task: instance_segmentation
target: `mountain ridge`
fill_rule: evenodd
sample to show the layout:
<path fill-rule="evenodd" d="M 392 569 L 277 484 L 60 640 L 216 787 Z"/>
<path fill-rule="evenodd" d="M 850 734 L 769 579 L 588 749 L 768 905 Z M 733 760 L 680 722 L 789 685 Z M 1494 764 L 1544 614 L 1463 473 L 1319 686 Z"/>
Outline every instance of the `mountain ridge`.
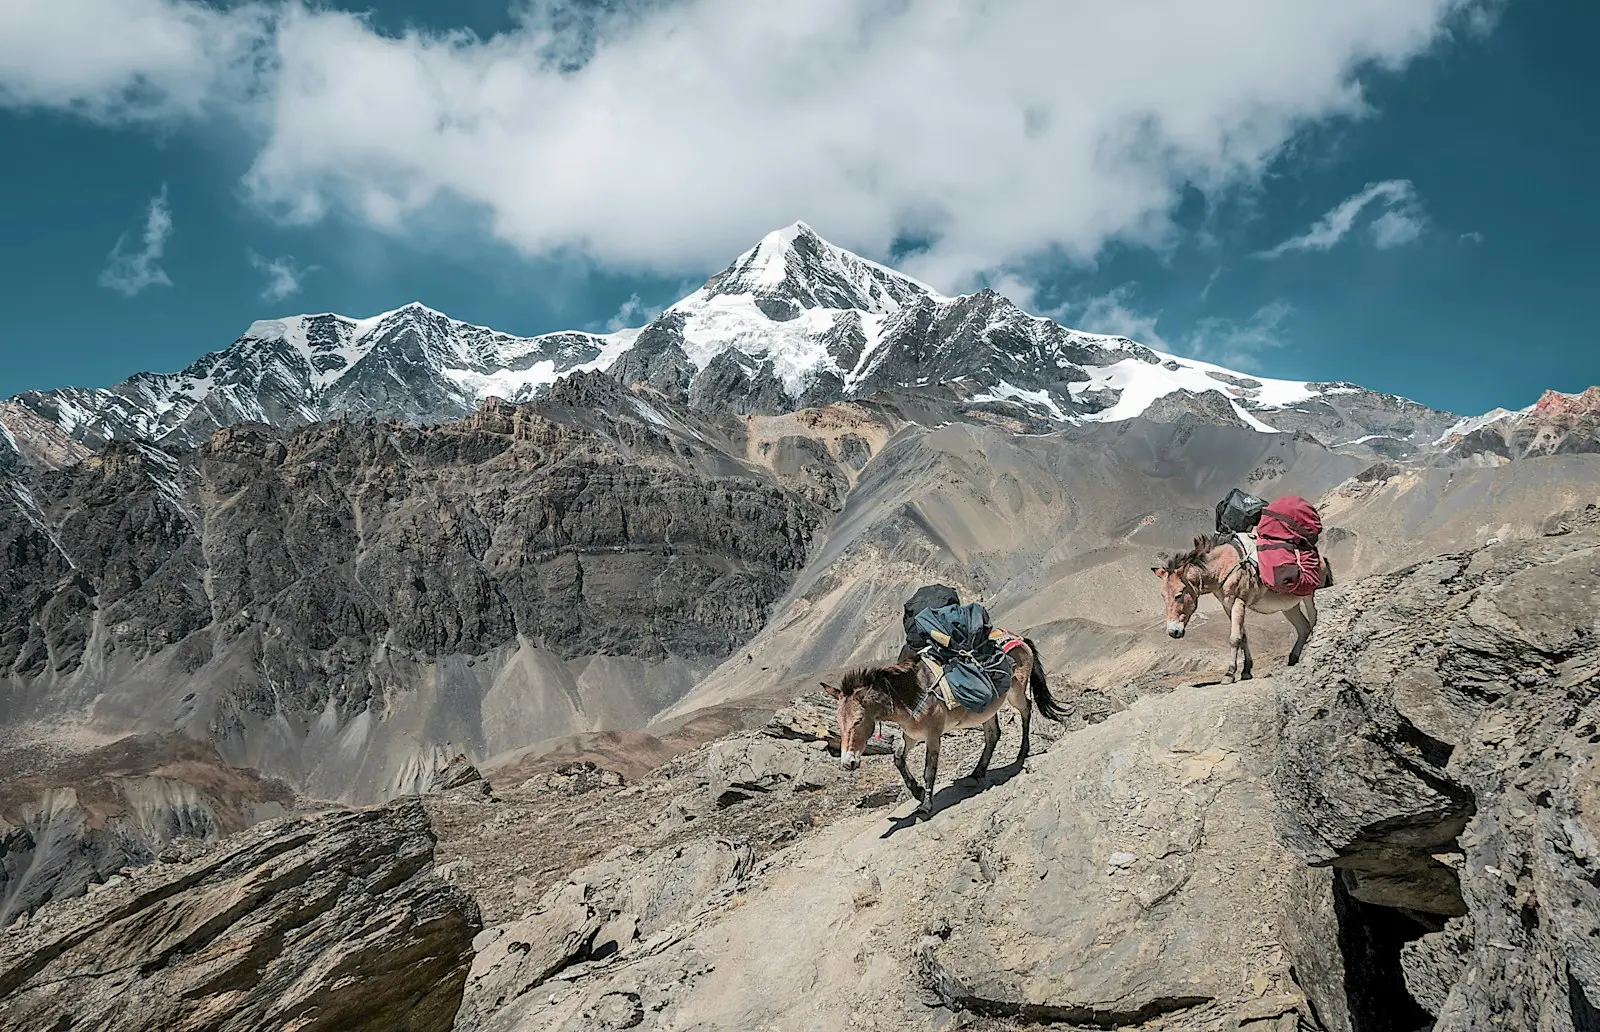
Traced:
<path fill-rule="evenodd" d="M 490 397 L 525 402 L 576 371 L 602 370 L 711 412 L 775 414 L 894 389 L 949 383 L 975 408 L 988 407 L 1053 425 L 1127 419 L 1156 409 L 1164 417 L 1233 422 L 1264 432 L 1308 432 L 1326 444 L 1395 459 L 1430 449 L 1462 417 L 1348 383 L 1263 378 L 1153 349 L 1125 337 L 1080 331 L 1025 312 L 993 289 L 950 297 L 911 277 L 826 242 L 802 221 L 773 232 L 645 326 L 606 334 L 566 329 L 524 338 L 452 318 L 418 301 L 363 319 L 326 312 L 255 321 L 231 346 L 205 354 L 178 373 L 139 373 L 113 386 L 28 391 L 0 404 L 0 468 L 24 464 L 59 466 L 114 437 L 191 447 L 222 427 L 251 420 L 287 427 L 352 414 L 431 424 L 467 416 Z"/>

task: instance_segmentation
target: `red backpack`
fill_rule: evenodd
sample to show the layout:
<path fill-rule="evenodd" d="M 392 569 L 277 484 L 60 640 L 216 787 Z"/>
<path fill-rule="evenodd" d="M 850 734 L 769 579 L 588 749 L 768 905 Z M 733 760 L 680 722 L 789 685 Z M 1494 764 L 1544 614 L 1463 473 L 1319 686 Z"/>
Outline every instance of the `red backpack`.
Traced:
<path fill-rule="evenodd" d="M 1310 502 L 1300 496 L 1281 496 L 1266 506 L 1256 527 L 1257 540 L 1281 541 L 1303 548 L 1315 549 L 1323 527 L 1321 516 Z"/>
<path fill-rule="evenodd" d="M 1316 547 L 1323 525 L 1317 510 L 1306 499 L 1296 496 L 1284 496 L 1275 500 L 1264 509 L 1256 528 L 1259 568 L 1264 582 L 1270 590 L 1295 595 L 1309 595 L 1322 586 L 1322 563 Z"/>

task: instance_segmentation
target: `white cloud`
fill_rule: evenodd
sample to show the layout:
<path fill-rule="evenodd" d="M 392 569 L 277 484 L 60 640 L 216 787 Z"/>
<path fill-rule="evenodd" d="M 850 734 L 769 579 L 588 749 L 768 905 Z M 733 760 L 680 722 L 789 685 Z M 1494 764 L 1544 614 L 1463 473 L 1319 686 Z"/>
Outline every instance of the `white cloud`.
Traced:
<path fill-rule="evenodd" d="M 1371 228 L 1376 246 L 1383 250 L 1414 240 L 1421 233 L 1424 223 L 1413 184 L 1407 180 L 1390 180 L 1369 185 L 1360 192 L 1346 199 L 1329 211 L 1304 234 L 1288 239 L 1258 256 L 1271 259 L 1293 252 L 1330 250 L 1348 235 L 1365 209 L 1377 202 L 1389 209 L 1374 221 Z"/>
<path fill-rule="evenodd" d="M 1294 311 L 1290 305 L 1280 300 L 1264 305 L 1243 321 L 1217 317 L 1202 318 L 1186 333 L 1171 339 L 1160 328 L 1161 312 L 1144 312 L 1137 306 L 1132 285 L 1124 285 L 1069 308 L 1072 325 L 1089 332 L 1123 336 L 1161 351 L 1189 356 L 1248 372 L 1260 372 L 1260 360 L 1265 353 L 1282 347 L 1286 341 L 1283 325 Z"/>
<path fill-rule="evenodd" d="M 182 0 L 9 0 L 0 35 L 23 38 L 0 53 L 0 88 L 9 97 L 100 112 L 197 109 L 208 95 L 224 96 L 262 143 L 245 184 L 254 199 L 291 219 L 314 220 L 335 209 L 398 233 L 438 200 L 462 200 L 482 210 L 494 235 L 531 255 L 574 249 L 607 266 L 682 274 L 715 266 L 798 213 L 837 243 L 878 255 L 906 236 L 932 241 L 911 269 L 950 290 L 1049 249 L 1084 262 L 1113 240 L 1162 247 L 1174 239 L 1173 211 L 1189 186 L 1215 197 L 1255 184 L 1299 131 L 1317 121 L 1365 114 L 1360 73 L 1399 67 L 1443 38 L 1478 0 L 1159 0 L 1114 4 L 1029 0 L 886 2 L 873 0 L 628 0 L 607 14 L 550 0 L 531 0 L 514 31 L 484 40 L 462 33 L 381 36 L 364 17 L 292 2 L 225 13 Z M 92 12 L 111 12 L 162 45 L 143 61 L 137 48 L 98 42 L 113 58 L 99 65 L 70 55 Z M 75 13 L 70 24 L 52 14 L 63 1 Z M 148 91 L 160 104 L 129 100 Z M 50 70 L 65 56 L 71 73 Z"/>
<path fill-rule="evenodd" d="M 633 294 L 619 306 L 618 310 L 602 324 L 604 332 L 614 333 L 620 330 L 645 326 L 663 311 L 662 307 L 643 303 L 638 294 Z"/>
<path fill-rule="evenodd" d="M 267 282 L 260 295 L 262 299 L 271 302 L 282 300 L 299 292 L 306 274 L 314 270 L 314 266 L 302 268 L 295 264 L 291 255 L 269 260 L 251 250 L 249 256 L 252 267 L 266 276 Z"/>
<path fill-rule="evenodd" d="M 1381 250 L 1387 250 L 1413 241 L 1421 235 L 1426 221 L 1419 215 L 1395 210 L 1391 210 L 1376 218 L 1370 228 L 1376 246 Z"/>
<path fill-rule="evenodd" d="M 152 286 L 171 286 L 171 281 L 160 265 L 166 243 L 172 233 L 173 225 L 165 186 L 149 203 L 140 251 L 127 251 L 127 234 L 121 236 L 108 257 L 108 264 L 99 277 L 100 284 L 131 297 Z"/>
<path fill-rule="evenodd" d="M 1259 363 L 1264 353 L 1283 347 L 1286 342 L 1283 324 L 1292 313 L 1292 306 L 1282 301 L 1276 301 L 1260 307 L 1244 322 L 1221 318 L 1201 319 L 1184 341 L 1183 349 L 1186 354 L 1222 365 L 1251 372 L 1260 372 Z"/>
<path fill-rule="evenodd" d="M 1219 265 L 1213 271 L 1208 278 L 1199 295 L 1199 299 L 1203 302 L 1208 300 L 1210 292 L 1222 273 L 1224 268 Z"/>
<path fill-rule="evenodd" d="M 1169 352 L 1177 350 L 1158 329 L 1159 312 L 1153 314 L 1141 312 L 1134 307 L 1132 287 L 1125 285 L 1093 298 L 1071 309 L 1073 323 L 1079 328 L 1094 333 L 1123 336 L 1156 349 Z"/>
<path fill-rule="evenodd" d="M 228 83 L 247 88 L 253 69 L 249 63 L 266 39 L 270 26 L 265 8 L 247 4 L 225 11 L 191 0 L 0 0 L 0 108 L 61 107 L 98 120 L 146 119 L 195 114 Z"/>
<path fill-rule="evenodd" d="M 1465 244 L 1484 244 L 1485 238 L 1481 232 L 1476 231 L 1470 231 L 1460 235 L 1458 239 L 1458 243 Z"/>

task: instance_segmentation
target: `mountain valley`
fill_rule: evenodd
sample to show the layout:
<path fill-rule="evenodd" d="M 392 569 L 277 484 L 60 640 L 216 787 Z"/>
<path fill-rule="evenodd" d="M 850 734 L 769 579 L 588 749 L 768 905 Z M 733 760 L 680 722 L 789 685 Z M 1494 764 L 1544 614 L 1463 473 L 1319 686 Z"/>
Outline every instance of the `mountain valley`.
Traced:
<path fill-rule="evenodd" d="M 1028 315 L 993 290 L 956 298 L 830 244 L 800 223 L 776 232 L 642 328 L 515 338 L 413 304 L 366 320 L 328 314 L 268 320 L 177 374 L 141 374 L 113 387 L 28 391 L 0 407 L 0 928 L 0 1030 L 78 1017 L 120 1029 L 235 1012 L 275 1022 L 298 1006 L 334 1027 L 452 1029 L 946 1027 L 1388 1032 L 1402 1016 L 1463 1032 L 1507 1006 L 1523 1027 L 1578 1032 L 1600 1012 L 1600 974 L 1582 948 L 1600 912 L 1589 879 L 1600 857 L 1594 787 L 1596 514 L 1600 499 L 1600 391 L 1546 395 L 1528 409 L 1466 417 L 1354 385 L 1265 379 Z M 904 600 L 928 582 L 947 583 L 1037 644 L 1069 721 L 1040 732 L 1035 758 L 943 790 L 934 821 L 917 825 L 884 758 L 847 778 L 818 680 L 896 655 Z M 1337 579 L 1304 667 L 1284 668 L 1288 623 L 1251 617 L 1260 678 L 1226 686 L 1227 622 L 1207 599 L 1185 641 L 1165 638 L 1151 566 L 1212 526 L 1214 504 L 1233 487 L 1315 500 Z M 119 1018 L 126 973 L 96 967 L 94 942 L 134 954 L 179 995 L 145 993 Z M 222 956 L 257 956 L 274 1000 L 234 989 Z M 257 905 L 203 921 L 188 910 L 247 897 Z M 949 763 L 970 764 L 976 732 L 952 739 Z M 385 1000 L 361 1026 L 355 983 Z M 1010 715 L 997 765 L 1017 743 Z"/>

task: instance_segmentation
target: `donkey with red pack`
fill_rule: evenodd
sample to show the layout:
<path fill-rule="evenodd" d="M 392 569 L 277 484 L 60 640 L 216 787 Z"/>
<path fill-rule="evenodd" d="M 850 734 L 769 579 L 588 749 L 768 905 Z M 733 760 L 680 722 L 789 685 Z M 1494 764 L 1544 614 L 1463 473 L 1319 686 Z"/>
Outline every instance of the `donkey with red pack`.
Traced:
<path fill-rule="evenodd" d="M 895 665 L 859 668 L 845 674 L 839 685 L 821 685 L 836 700 L 842 767 L 855 771 L 878 721 L 893 722 L 903 729 L 894 746 L 894 763 L 909 792 L 920 803 L 917 816 L 931 818 L 942 735 L 957 729 L 982 726 L 986 740 L 972 777 L 979 781 L 985 776 L 1000 736 L 999 710 L 1008 703 L 1021 715 L 1019 765 L 1029 756 L 1031 718 L 1034 705 L 1047 718 L 1060 723 L 1067 715 L 1051 694 L 1035 643 L 989 626 L 981 605 L 953 606 L 920 610 L 916 620 L 928 633 L 929 644 L 919 650 L 910 644 Z M 925 743 L 924 773 L 920 783 L 912 776 L 906 760 L 910 741 Z M 1007 671 L 1001 691 L 990 676 Z"/>
<path fill-rule="evenodd" d="M 1204 593 L 1217 597 L 1230 621 L 1229 643 L 1235 649 L 1226 680 L 1253 678 L 1253 662 L 1245 626 L 1245 612 L 1282 613 L 1295 629 L 1297 635 L 1287 663 L 1296 666 L 1318 619 L 1314 591 L 1334 585 L 1331 564 L 1315 550 L 1323 526 L 1317 510 L 1303 498 L 1286 495 L 1268 504 L 1236 491 L 1217 508 L 1219 533 L 1196 536 L 1193 547 L 1151 570 L 1161 580 L 1168 636 L 1182 639 Z"/>

